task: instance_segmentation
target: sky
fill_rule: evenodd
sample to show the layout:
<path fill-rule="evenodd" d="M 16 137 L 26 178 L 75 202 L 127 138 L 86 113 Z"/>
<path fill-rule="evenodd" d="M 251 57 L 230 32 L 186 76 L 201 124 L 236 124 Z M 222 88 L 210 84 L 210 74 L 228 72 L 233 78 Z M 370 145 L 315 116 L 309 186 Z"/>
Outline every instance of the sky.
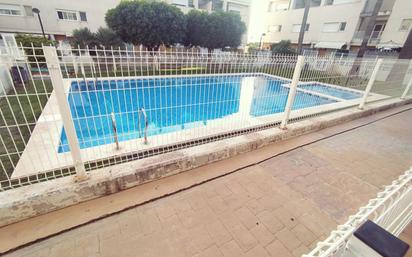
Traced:
<path fill-rule="evenodd" d="M 264 18 L 265 18 L 267 6 L 268 6 L 269 0 L 251 0 L 251 9 L 249 26 L 248 41 L 251 42 L 258 42 L 260 41 L 260 37 L 262 33 L 266 32 L 267 28 L 265 26 Z"/>

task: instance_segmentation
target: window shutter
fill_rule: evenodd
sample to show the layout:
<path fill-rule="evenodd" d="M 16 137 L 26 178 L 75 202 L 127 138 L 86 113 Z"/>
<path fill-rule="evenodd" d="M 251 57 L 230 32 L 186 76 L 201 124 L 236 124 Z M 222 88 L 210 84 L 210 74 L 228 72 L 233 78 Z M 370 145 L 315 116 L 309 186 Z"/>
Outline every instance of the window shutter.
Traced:
<path fill-rule="evenodd" d="M 33 16 L 32 7 L 33 6 L 24 6 L 26 16 Z"/>

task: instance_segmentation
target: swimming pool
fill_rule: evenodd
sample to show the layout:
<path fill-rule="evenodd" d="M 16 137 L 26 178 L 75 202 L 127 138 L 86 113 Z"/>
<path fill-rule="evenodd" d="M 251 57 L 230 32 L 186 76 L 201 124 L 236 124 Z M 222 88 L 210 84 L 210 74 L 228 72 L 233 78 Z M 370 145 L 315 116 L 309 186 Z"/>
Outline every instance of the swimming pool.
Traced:
<path fill-rule="evenodd" d="M 148 125 L 148 136 L 163 134 L 200 126 L 207 126 L 208 122 L 238 115 L 244 118 L 257 118 L 267 115 L 283 112 L 287 101 L 289 89 L 285 84 L 290 83 L 289 80 L 260 75 L 223 75 L 215 76 L 171 77 L 125 79 L 94 81 L 72 81 L 69 88 L 68 100 L 81 149 L 96 146 L 114 143 L 111 113 L 114 113 L 119 142 L 139 138 L 143 136 L 139 131 L 144 129 L 144 121 L 139 118 L 139 110 L 144 109 L 147 115 Z M 333 103 L 337 101 L 305 92 L 298 91 L 292 108 L 293 110 Z M 60 153 L 69 151 L 66 134 L 63 129 L 61 136 L 58 152 Z"/>
<path fill-rule="evenodd" d="M 333 86 L 328 86 L 324 84 L 318 83 L 311 83 L 309 84 L 300 84 L 299 83 L 298 88 L 304 89 L 316 92 L 328 95 L 347 100 L 350 100 L 360 98 L 362 95 L 362 93 L 351 90 L 340 88 Z"/>

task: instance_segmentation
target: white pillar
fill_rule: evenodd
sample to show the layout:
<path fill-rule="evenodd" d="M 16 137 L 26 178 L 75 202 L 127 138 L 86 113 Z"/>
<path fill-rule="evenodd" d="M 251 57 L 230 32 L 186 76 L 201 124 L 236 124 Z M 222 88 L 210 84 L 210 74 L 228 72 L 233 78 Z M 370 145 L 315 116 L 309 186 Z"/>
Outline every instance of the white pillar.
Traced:
<path fill-rule="evenodd" d="M 240 100 L 239 101 L 239 110 L 238 114 L 242 117 L 247 117 L 250 113 L 253 101 L 254 90 L 254 86 L 258 84 L 258 78 L 254 77 L 245 77 L 241 79 L 241 81 Z"/>
<path fill-rule="evenodd" d="M 298 56 L 297 62 L 295 67 L 292 80 L 289 91 L 287 102 L 285 107 L 284 114 L 280 127 L 282 129 L 286 129 L 286 126 L 288 122 L 291 111 L 296 93 L 299 80 L 302 68 L 304 64 L 304 56 L 299 55 L 301 56 Z"/>
<path fill-rule="evenodd" d="M 378 59 L 373 71 L 367 85 L 362 99 L 360 103 L 358 108 L 361 109 L 363 109 L 367 100 L 367 96 L 368 97 L 375 80 L 378 73 L 383 60 L 381 57 L 380 59 Z"/>
<path fill-rule="evenodd" d="M 46 61 L 55 95 L 56 95 L 58 107 L 62 118 L 63 124 L 68 141 L 71 155 L 73 160 L 76 172 L 76 181 L 82 181 L 88 178 L 85 171 L 85 167 L 81 157 L 81 154 L 77 136 L 72 118 L 71 112 L 69 106 L 65 92 L 64 86 L 63 79 L 58 58 L 57 53 L 55 47 L 49 46 L 43 46 L 43 50 Z"/>
<path fill-rule="evenodd" d="M 412 75 L 411 77 L 408 84 L 407 85 L 401 97 L 401 99 L 405 99 L 408 93 L 411 88 L 412 84 Z"/>

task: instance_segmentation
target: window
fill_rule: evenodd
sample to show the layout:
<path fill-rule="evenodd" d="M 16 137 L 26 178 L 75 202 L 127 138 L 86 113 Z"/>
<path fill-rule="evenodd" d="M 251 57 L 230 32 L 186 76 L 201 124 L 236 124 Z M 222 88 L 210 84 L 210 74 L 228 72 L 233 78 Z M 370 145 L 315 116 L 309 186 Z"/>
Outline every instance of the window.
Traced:
<path fill-rule="evenodd" d="M 188 0 L 188 6 L 191 7 L 195 7 L 194 4 L 194 0 Z"/>
<path fill-rule="evenodd" d="M 274 1 L 270 2 L 268 8 L 268 12 L 272 12 L 279 11 L 288 10 L 289 6 L 289 3 L 284 1 L 272 2 Z"/>
<path fill-rule="evenodd" d="M 306 0 L 296 0 L 295 4 L 294 5 L 294 9 L 298 9 L 306 7 L 305 6 L 305 4 Z M 310 0 L 310 7 L 315 7 L 320 6 L 321 2 L 321 0 Z"/>
<path fill-rule="evenodd" d="M 326 0 L 325 3 L 325 5 L 331 5 L 346 4 L 350 3 L 359 2 L 359 0 Z"/>
<path fill-rule="evenodd" d="M 79 12 L 80 16 L 80 20 L 83 21 L 87 21 L 87 19 L 86 12 Z"/>
<path fill-rule="evenodd" d="M 400 26 L 399 31 L 409 31 L 410 26 L 411 28 L 412 23 L 412 19 L 403 19 Z"/>
<path fill-rule="evenodd" d="M 83 11 L 77 12 L 79 11 L 63 10 L 57 10 L 57 14 L 59 19 L 61 20 L 80 21 L 86 22 L 87 21 L 87 17 L 86 12 L 81 12 Z"/>
<path fill-rule="evenodd" d="M 32 11 L 32 6 L 24 6 L 23 5 L 26 16 L 34 16 L 33 12 Z"/>
<path fill-rule="evenodd" d="M 341 22 L 340 25 L 339 31 L 345 31 L 346 27 L 347 22 L 346 24 L 346 22 Z"/>
<path fill-rule="evenodd" d="M 282 28 L 282 25 L 272 25 L 271 27 L 270 25 L 268 31 L 271 32 L 280 32 Z"/>
<path fill-rule="evenodd" d="M 17 16 L 21 16 L 23 15 L 22 8 L 18 5 L 0 4 L 0 15 L 8 15 Z"/>
<path fill-rule="evenodd" d="M 74 21 L 78 20 L 77 16 L 77 12 L 73 11 L 67 11 L 59 10 L 57 11 L 58 17 L 61 20 L 72 20 Z"/>
<path fill-rule="evenodd" d="M 311 0 L 310 6 L 313 7 L 320 6 L 321 4 L 321 0 Z"/>
<path fill-rule="evenodd" d="M 293 24 L 292 28 L 292 32 L 297 33 L 301 32 L 300 31 L 301 24 Z M 309 24 L 306 24 L 305 29 L 305 31 L 308 31 L 309 29 Z"/>
<path fill-rule="evenodd" d="M 241 12 L 238 10 L 228 10 L 231 12 L 241 15 Z"/>
<path fill-rule="evenodd" d="M 335 32 L 344 31 L 346 27 L 346 22 L 328 22 L 323 24 L 322 32 Z"/>
<path fill-rule="evenodd" d="M 385 28 L 386 24 L 384 23 L 378 23 L 376 24 L 375 24 L 371 35 L 370 36 L 370 40 L 376 40 L 380 39 L 381 35 Z"/>
<path fill-rule="evenodd" d="M 303 0 L 296 0 L 295 4 L 294 9 L 298 9 L 306 7 L 305 6 L 305 1 Z"/>

